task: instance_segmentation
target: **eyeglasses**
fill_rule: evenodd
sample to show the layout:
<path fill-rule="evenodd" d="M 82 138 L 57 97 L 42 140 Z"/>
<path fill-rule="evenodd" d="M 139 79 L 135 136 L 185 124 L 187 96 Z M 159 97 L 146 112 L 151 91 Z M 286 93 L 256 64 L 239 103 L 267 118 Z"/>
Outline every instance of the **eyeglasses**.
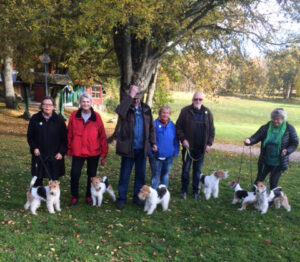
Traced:
<path fill-rule="evenodd" d="M 192 100 L 197 101 L 203 101 L 203 99 L 201 98 L 195 98 Z"/>
<path fill-rule="evenodd" d="M 52 104 L 42 104 L 42 106 L 47 107 L 52 107 L 54 105 Z"/>

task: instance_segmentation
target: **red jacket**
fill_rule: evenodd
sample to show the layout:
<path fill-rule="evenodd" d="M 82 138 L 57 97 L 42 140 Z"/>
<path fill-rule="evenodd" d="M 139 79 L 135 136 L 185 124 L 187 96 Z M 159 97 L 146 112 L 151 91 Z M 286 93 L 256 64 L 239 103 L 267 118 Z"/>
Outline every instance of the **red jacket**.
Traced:
<path fill-rule="evenodd" d="M 87 122 L 84 125 L 84 121 L 81 115 L 81 109 L 74 111 L 71 115 L 69 119 L 68 128 L 68 148 L 67 155 L 81 157 L 87 157 L 96 156 L 100 155 L 101 158 L 105 158 L 108 152 L 108 146 L 106 140 L 106 136 L 104 126 L 100 115 L 91 108 L 91 115 Z"/>

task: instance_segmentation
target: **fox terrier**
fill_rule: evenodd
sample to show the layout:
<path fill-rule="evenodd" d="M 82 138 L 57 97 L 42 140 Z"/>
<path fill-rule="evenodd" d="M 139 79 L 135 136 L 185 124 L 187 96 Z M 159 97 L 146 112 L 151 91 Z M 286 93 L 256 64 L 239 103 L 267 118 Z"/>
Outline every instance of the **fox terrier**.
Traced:
<path fill-rule="evenodd" d="M 43 186 L 33 187 L 36 181 L 37 177 L 35 176 L 34 176 L 31 181 L 29 190 L 27 192 L 27 201 L 24 206 L 25 210 L 28 210 L 30 207 L 30 210 L 33 215 L 37 215 L 36 211 L 40 206 L 42 201 L 46 202 L 47 208 L 49 212 L 49 213 L 54 214 L 55 212 L 54 207 L 57 211 L 61 211 L 60 204 L 60 189 L 59 184 L 61 183 L 57 180 L 49 180 L 49 185 L 47 186 Z"/>
<path fill-rule="evenodd" d="M 156 190 L 149 186 L 145 185 L 141 188 L 139 193 L 138 194 L 138 198 L 141 200 L 145 200 L 144 212 L 147 212 L 147 215 L 151 215 L 154 211 L 159 203 L 160 204 L 162 205 L 162 210 L 167 212 L 168 208 L 170 199 L 170 193 L 165 185 L 161 184 L 161 186 L 160 184 L 157 190 Z"/>
<path fill-rule="evenodd" d="M 214 198 L 218 198 L 219 190 L 219 182 L 221 179 L 225 179 L 228 177 L 228 173 L 229 172 L 225 171 L 217 170 L 219 171 L 215 171 L 210 175 L 209 176 L 202 174 L 200 174 L 199 187 L 199 189 L 203 188 L 203 192 L 205 196 L 206 200 L 209 200 L 212 193 Z"/>
<path fill-rule="evenodd" d="M 279 187 L 273 189 L 269 192 L 268 193 L 266 185 L 263 181 L 258 181 L 256 186 L 255 184 L 256 196 L 257 200 L 256 207 L 261 213 L 261 214 L 265 214 L 268 210 L 269 206 L 269 203 L 274 201 L 275 207 L 276 209 L 280 208 L 281 204 L 289 213 L 291 210 L 291 208 L 288 202 L 288 200 L 287 196 L 283 193 L 281 188 Z"/>
<path fill-rule="evenodd" d="M 234 190 L 234 196 L 232 202 L 233 206 L 234 205 L 238 203 L 242 203 L 242 207 L 237 210 L 241 210 L 239 211 L 245 210 L 248 205 L 256 202 L 257 201 L 256 197 L 256 193 L 251 191 L 247 191 L 241 188 L 241 187 L 238 180 L 234 180 L 229 183 L 229 186 L 233 188 Z"/>
<path fill-rule="evenodd" d="M 116 198 L 113 190 L 110 184 L 109 183 L 108 179 L 105 175 L 102 180 L 98 177 L 92 177 L 91 180 L 91 196 L 93 204 L 93 206 L 96 206 L 100 207 L 102 203 L 103 198 L 103 194 L 106 192 L 110 195 L 114 202 L 115 200 L 116 202 Z"/>

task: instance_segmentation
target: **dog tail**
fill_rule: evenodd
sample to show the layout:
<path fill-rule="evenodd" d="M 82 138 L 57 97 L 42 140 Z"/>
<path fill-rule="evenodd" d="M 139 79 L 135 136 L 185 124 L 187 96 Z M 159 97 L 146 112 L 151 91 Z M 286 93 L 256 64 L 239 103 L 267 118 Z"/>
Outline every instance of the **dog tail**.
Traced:
<path fill-rule="evenodd" d="M 109 182 L 107 177 L 105 175 L 102 180 L 102 182 L 106 185 L 106 189 L 109 185 Z"/>
<path fill-rule="evenodd" d="M 30 189 L 33 187 L 37 179 L 37 176 L 33 176 L 30 183 Z"/>

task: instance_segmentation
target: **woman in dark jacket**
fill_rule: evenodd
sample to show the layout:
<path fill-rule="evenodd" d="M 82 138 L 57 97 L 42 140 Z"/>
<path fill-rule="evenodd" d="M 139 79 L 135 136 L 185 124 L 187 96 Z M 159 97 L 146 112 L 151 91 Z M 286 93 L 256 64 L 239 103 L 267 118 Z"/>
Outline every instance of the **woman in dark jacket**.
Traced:
<path fill-rule="evenodd" d="M 255 144 L 261 141 L 261 151 L 258 163 L 258 172 L 257 177 L 255 183 L 258 181 L 264 181 L 265 177 L 270 173 L 270 189 L 277 187 L 278 182 L 282 172 L 288 169 L 289 159 L 289 155 L 296 150 L 299 142 L 295 128 L 286 121 L 287 115 L 283 108 L 277 108 L 272 111 L 271 116 L 271 121 L 264 125 L 252 136 L 244 140 L 244 144 L 247 146 Z"/>
<path fill-rule="evenodd" d="M 64 156 L 66 154 L 67 146 L 67 131 L 65 123 L 62 117 L 58 115 L 54 112 L 54 100 L 50 97 L 44 97 L 41 103 L 41 111 L 33 115 L 30 120 L 27 133 L 27 140 L 30 147 L 30 151 L 32 155 L 31 172 L 33 176 L 37 176 L 38 178 L 34 186 L 38 186 L 42 185 L 43 178 L 46 178 L 54 180 L 58 180 L 60 176 L 64 175 L 65 171 Z"/>

